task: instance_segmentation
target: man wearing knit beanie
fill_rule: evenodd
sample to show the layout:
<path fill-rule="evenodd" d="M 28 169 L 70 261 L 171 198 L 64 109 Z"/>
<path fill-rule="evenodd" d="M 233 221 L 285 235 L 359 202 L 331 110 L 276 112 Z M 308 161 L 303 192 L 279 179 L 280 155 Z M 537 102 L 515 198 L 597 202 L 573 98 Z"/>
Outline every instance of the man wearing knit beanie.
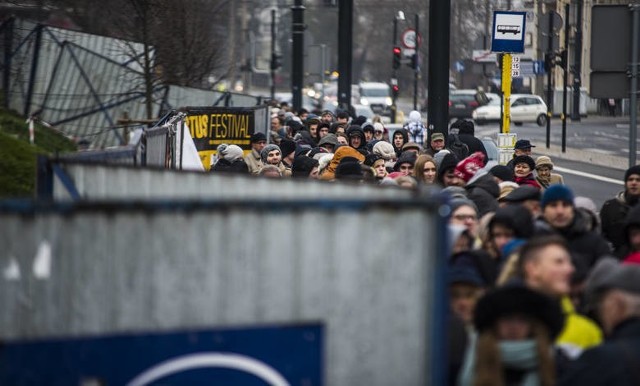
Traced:
<path fill-rule="evenodd" d="M 264 147 L 261 152 L 261 158 L 264 165 L 272 165 L 277 167 L 280 171 L 282 176 L 291 177 L 291 170 L 285 167 L 282 162 L 282 155 L 280 147 L 274 144 L 269 144 Z"/>
<path fill-rule="evenodd" d="M 640 201 L 640 165 L 636 165 L 626 170 L 624 177 L 624 181 L 625 190 L 620 192 L 613 198 L 605 202 L 600 211 L 600 216 L 603 236 L 612 244 L 615 256 L 622 258 L 628 251 L 625 234 L 623 232 L 627 215 L 631 208 Z"/>
<path fill-rule="evenodd" d="M 574 195 L 571 189 L 565 185 L 555 184 L 546 189 L 541 199 L 542 215 L 542 225 L 552 232 L 560 234 L 567 240 L 571 253 L 575 260 L 574 264 L 590 268 L 595 264 L 597 260 L 604 256 L 610 255 L 611 251 L 607 242 L 602 236 L 585 225 L 589 220 L 584 212 L 577 211 L 574 204 Z"/>

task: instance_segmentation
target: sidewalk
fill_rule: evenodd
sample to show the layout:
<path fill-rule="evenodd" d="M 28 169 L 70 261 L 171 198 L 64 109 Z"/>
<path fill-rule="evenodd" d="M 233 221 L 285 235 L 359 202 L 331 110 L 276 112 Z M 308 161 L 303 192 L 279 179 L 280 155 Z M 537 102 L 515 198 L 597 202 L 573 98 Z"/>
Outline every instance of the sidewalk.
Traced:
<path fill-rule="evenodd" d="M 605 165 L 609 167 L 622 170 L 627 170 L 630 161 L 625 157 L 613 156 L 608 154 L 592 151 L 588 151 L 577 149 L 572 149 L 567 146 L 565 154 L 561 152 L 561 146 L 555 145 L 552 144 L 548 150 L 545 145 L 537 146 L 533 152 L 534 156 L 541 155 L 546 155 L 554 159 L 561 159 L 601 165 Z"/>
<path fill-rule="evenodd" d="M 553 159 L 557 158 L 566 160 L 604 165 L 615 169 L 626 170 L 629 166 L 629 157 L 614 156 L 605 152 L 589 151 L 582 149 L 576 149 L 570 148 L 570 144 L 567 144 L 566 152 L 562 154 L 561 146 L 552 144 L 548 150 L 544 144 L 535 148 L 534 154 L 550 156 Z M 587 122 L 591 124 L 605 123 L 609 125 L 620 124 L 629 126 L 629 116 L 619 117 L 615 117 L 592 115 L 594 116 L 583 117 L 581 122 Z M 573 122 L 568 119 L 568 124 L 577 124 L 577 122 Z"/>

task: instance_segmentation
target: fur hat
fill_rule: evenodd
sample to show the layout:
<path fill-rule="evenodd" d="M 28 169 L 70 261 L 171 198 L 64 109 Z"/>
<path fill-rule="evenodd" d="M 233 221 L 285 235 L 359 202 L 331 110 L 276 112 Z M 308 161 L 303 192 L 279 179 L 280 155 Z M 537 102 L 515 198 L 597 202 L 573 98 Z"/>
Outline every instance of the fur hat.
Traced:
<path fill-rule="evenodd" d="M 538 156 L 535 162 L 535 168 L 538 169 L 538 167 L 545 166 L 550 167 L 548 168 L 553 169 L 554 165 L 550 158 L 550 157 L 542 155 L 544 156 Z"/>
<path fill-rule="evenodd" d="M 626 182 L 631 175 L 640 175 L 640 165 L 635 165 L 626 170 L 624 177 L 624 182 Z"/>
<path fill-rule="evenodd" d="M 260 154 L 261 155 L 261 159 L 263 163 L 266 163 L 269 152 L 276 150 L 280 151 L 282 155 L 281 150 L 279 146 L 274 144 L 267 144 L 262 150 Z"/>
<path fill-rule="evenodd" d="M 230 146 L 226 146 L 223 150 L 219 150 L 224 159 L 230 162 L 232 162 L 238 159 L 241 159 L 244 155 L 243 149 L 236 145 L 228 145 Z"/>
<path fill-rule="evenodd" d="M 514 157 L 513 162 L 514 170 L 516 165 L 522 163 L 526 163 L 529 167 L 532 172 L 535 168 L 535 161 L 529 156 L 525 155 L 522 155 Z"/>
<path fill-rule="evenodd" d="M 391 160 L 396 158 L 396 154 L 392 145 L 388 142 L 384 141 L 379 141 L 381 142 L 376 143 L 373 148 L 373 153 L 377 154 L 386 160 Z"/>
<path fill-rule="evenodd" d="M 456 165 L 455 171 L 455 175 L 467 182 L 475 175 L 477 171 L 483 168 L 484 164 L 485 155 L 481 152 L 476 152 L 461 161 Z"/>
<path fill-rule="evenodd" d="M 488 293 L 478 301 L 474 314 L 474 324 L 477 330 L 481 333 L 493 328 L 500 317 L 516 314 L 522 314 L 539 321 L 546 326 L 550 340 L 554 341 L 564 327 L 565 318 L 561 308 L 559 302 L 551 298 L 546 295 L 521 285 L 508 285 Z"/>
<path fill-rule="evenodd" d="M 562 201 L 574 206 L 574 195 L 571 189 L 564 185 L 560 184 L 555 184 L 547 188 L 544 193 L 541 200 L 541 207 L 543 208 L 552 202 L 558 201 Z"/>

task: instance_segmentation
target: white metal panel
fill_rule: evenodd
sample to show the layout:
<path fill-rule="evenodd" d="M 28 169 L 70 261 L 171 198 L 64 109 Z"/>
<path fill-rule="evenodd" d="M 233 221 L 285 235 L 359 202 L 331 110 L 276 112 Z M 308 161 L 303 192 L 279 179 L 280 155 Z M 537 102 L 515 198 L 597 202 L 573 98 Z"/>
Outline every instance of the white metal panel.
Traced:
<path fill-rule="evenodd" d="M 67 164 L 62 167 L 70 177 L 81 196 L 86 199 L 103 200 L 124 199 L 128 200 L 170 198 L 237 199 L 250 200 L 271 198 L 287 200 L 298 199 L 351 199 L 374 198 L 408 198 L 415 194 L 411 191 L 395 187 L 384 187 L 368 184 L 339 183 L 285 178 L 276 180 L 264 177 L 233 175 L 139 168 L 127 166 L 88 164 Z M 69 193 L 59 179 L 54 178 L 54 200 L 64 200 L 70 198 Z"/>
<path fill-rule="evenodd" d="M 24 276 L 18 281 L 0 280 L 0 337 L 7 339 L 160 331 L 206 327 L 321 321 L 327 326 L 326 384 L 408 385 L 429 384 L 430 364 L 429 351 L 434 279 L 433 256 L 441 251 L 436 202 L 405 201 L 394 202 L 299 204 L 274 201 L 269 204 L 202 202 L 146 204 L 140 207 L 100 204 L 77 207 L 58 206 L 51 212 L 37 212 L 27 215 L 0 210 L 0 263 L 3 267 L 12 257 L 19 262 Z M 51 277 L 35 278 L 31 271 L 36 251 L 45 240 L 51 244 Z M 406 238 L 419 232 L 423 237 Z"/>

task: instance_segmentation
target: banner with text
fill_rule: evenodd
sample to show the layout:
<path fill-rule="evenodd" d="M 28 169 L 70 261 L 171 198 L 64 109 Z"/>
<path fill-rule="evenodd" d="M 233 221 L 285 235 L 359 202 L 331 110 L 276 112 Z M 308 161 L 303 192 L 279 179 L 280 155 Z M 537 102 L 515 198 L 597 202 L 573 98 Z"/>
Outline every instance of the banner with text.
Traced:
<path fill-rule="evenodd" d="M 201 160 L 206 170 L 210 168 L 212 158 L 217 152 L 217 148 L 220 144 L 239 145 L 246 153 L 251 150 L 250 143 L 250 138 L 254 133 L 261 132 L 267 135 L 267 123 L 268 107 L 264 106 L 257 107 L 187 107 L 183 109 L 187 114 L 185 122 L 189 129 Z"/>

